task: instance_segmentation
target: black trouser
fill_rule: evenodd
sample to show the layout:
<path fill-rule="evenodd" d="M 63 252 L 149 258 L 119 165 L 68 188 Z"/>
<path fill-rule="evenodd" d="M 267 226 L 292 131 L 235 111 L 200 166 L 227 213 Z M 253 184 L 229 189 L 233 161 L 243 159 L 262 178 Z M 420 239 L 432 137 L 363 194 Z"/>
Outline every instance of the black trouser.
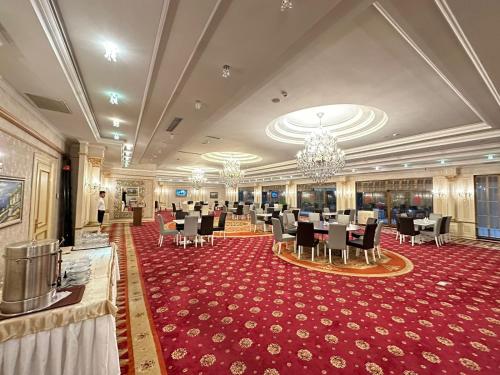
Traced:
<path fill-rule="evenodd" d="M 104 223 L 103 222 L 103 220 L 105 212 L 104 210 L 98 210 L 98 212 L 97 219 L 100 224 Z"/>

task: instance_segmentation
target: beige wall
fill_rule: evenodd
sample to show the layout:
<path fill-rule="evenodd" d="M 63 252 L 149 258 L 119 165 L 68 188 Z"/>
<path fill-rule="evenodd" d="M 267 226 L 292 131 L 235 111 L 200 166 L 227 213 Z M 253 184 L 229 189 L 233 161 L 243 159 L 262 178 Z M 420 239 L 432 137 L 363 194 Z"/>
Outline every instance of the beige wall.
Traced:
<path fill-rule="evenodd" d="M 226 198 L 226 191 L 224 185 L 217 184 L 204 186 L 200 190 L 196 191 L 188 184 L 180 184 L 161 182 L 157 182 L 155 190 L 155 200 L 159 201 L 162 207 L 171 208 L 173 203 L 178 203 L 183 201 L 192 200 L 194 201 L 201 200 L 208 202 L 212 204 L 216 200 L 221 204 Z M 176 189 L 184 189 L 188 190 L 188 196 L 184 198 L 176 197 L 175 194 Z M 210 192 L 218 192 L 218 198 L 214 199 L 210 199 Z"/>
<path fill-rule="evenodd" d="M 61 160 L 61 153 L 52 148 L 55 147 L 64 150 L 64 139 L 60 138 L 51 126 L 19 95 L 0 78 L 0 110 L 4 114 L 8 113 L 17 124 L 0 116 L 0 161 L 3 165 L 3 170 L 0 175 L 12 177 L 19 177 L 25 179 L 24 188 L 22 222 L 18 224 L 11 225 L 0 229 L 0 249 L 2 253 L 7 244 L 15 242 L 29 240 L 29 233 L 33 218 L 29 216 L 33 193 L 32 189 L 34 162 L 36 155 L 53 163 L 55 174 L 55 181 L 56 193 L 52 200 L 52 211 L 49 237 L 58 238 L 59 216 L 59 195 Z M 3 274 L 3 257 L 0 257 L 0 274 Z M 37 139 L 36 135 L 43 135 L 47 142 Z M 32 134 L 22 129 L 20 125 L 25 126 Z"/>

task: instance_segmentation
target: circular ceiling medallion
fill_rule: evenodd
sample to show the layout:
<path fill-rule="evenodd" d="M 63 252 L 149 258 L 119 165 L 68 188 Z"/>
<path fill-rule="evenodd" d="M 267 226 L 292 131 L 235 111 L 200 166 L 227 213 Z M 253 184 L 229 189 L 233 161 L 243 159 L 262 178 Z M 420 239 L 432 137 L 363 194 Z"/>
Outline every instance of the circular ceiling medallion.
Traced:
<path fill-rule="evenodd" d="M 213 162 L 224 163 L 226 160 L 231 159 L 236 160 L 240 162 L 240 164 L 246 164 L 258 162 L 262 160 L 262 158 L 256 155 L 247 153 L 239 152 L 211 152 L 200 155 L 205 160 Z"/>
<path fill-rule="evenodd" d="M 303 144 L 305 139 L 313 131 L 319 127 L 319 123 L 317 114 L 320 112 L 324 113 L 322 120 L 322 127 L 336 137 L 339 142 L 347 141 L 366 136 L 382 128 L 388 122 L 388 115 L 383 111 L 373 107 L 351 104 L 336 104 L 331 105 L 312 107 L 289 113 L 279 117 L 271 122 L 266 129 L 266 134 L 271 138 L 280 142 L 295 144 Z"/>
<path fill-rule="evenodd" d="M 187 172 L 192 172 L 195 170 L 202 170 L 206 173 L 217 173 L 220 171 L 217 169 L 212 167 L 208 167 L 190 166 L 179 166 L 175 169 Z"/>

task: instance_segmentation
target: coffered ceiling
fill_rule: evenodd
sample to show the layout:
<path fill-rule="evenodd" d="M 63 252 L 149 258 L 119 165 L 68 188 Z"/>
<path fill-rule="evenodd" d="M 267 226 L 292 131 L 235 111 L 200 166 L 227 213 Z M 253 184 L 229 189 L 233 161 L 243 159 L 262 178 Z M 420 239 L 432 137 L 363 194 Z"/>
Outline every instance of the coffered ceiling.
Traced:
<path fill-rule="evenodd" d="M 0 3 L 0 75 L 22 94 L 29 93 L 64 101 L 72 113 L 67 114 L 41 109 L 41 113 L 69 139 L 107 144 L 105 165 L 116 168 L 120 166 L 121 143 L 135 145 L 131 169 L 157 170 L 159 175 L 183 176 L 189 173 L 177 167 L 219 167 L 217 163 L 202 159 L 201 154 L 212 152 L 241 152 L 260 156 L 255 163 L 246 165 L 249 181 L 268 176 L 287 178 L 297 174 L 294 158 L 301 145 L 277 141 L 266 134 L 266 127 L 278 117 L 304 108 L 334 104 L 352 104 L 377 108 L 387 114 L 387 123 L 375 132 L 357 138 L 349 137 L 340 144 L 347 154 L 346 174 L 412 168 L 425 168 L 496 162 L 500 156 L 500 49 L 493 48 L 499 36 L 500 2 L 493 0 L 472 1 L 466 0 L 373 1 L 351 0 L 293 0 L 293 8 L 280 12 L 281 0 L 150 0 L 143 2 L 132 0 L 33 0 L 29 1 L 5 0 Z M 112 42 L 118 47 L 117 62 L 104 59 L 104 44 Z M 173 132 L 165 131 L 176 117 L 182 119 Z M 109 104 L 110 92 L 118 93 L 118 105 Z M 222 67 L 230 64 L 230 78 L 222 78 Z M 121 121 L 118 129 L 112 125 L 115 119 Z"/>

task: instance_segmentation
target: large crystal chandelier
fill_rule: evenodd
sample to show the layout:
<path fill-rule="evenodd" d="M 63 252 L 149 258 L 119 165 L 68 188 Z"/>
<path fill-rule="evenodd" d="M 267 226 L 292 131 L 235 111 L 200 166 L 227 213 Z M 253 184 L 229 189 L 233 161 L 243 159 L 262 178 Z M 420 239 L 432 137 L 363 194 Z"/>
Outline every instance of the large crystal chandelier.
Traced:
<path fill-rule="evenodd" d="M 203 169 L 195 169 L 192 171 L 192 175 L 190 178 L 192 185 L 195 190 L 200 190 L 203 184 L 206 182 L 205 173 Z"/>
<path fill-rule="evenodd" d="M 304 149 L 297 154 L 297 161 L 298 169 L 307 177 L 320 184 L 324 183 L 342 170 L 345 165 L 345 153 L 338 145 L 335 137 L 322 127 L 321 120 L 324 114 L 320 112 L 317 114 L 320 124 L 319 128 L 312 132 L 305 140 Z"/>
<path fill-rule="evenodd" d="M 233 159 L 229 159 L 224 161 L 223 168 L 220 172 L 220 176 L 223 182 L 227 188 L 236 188 L 239 183 L 244 177 L 244 172 L 240 168 L 240 164 L 239 160 Z"/>

